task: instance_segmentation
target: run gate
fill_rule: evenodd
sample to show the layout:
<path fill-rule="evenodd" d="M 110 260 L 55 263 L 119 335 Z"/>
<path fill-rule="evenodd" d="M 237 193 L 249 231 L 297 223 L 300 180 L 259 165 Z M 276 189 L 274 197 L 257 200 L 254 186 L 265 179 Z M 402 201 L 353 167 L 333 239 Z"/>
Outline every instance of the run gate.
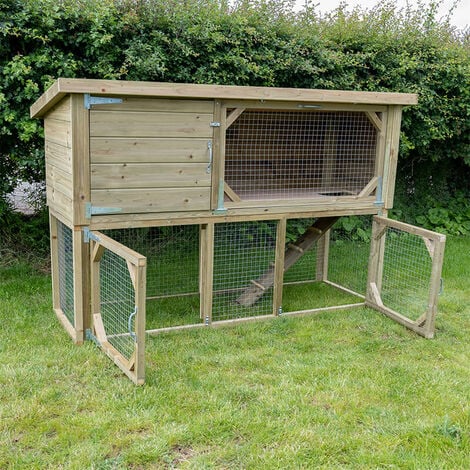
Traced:
<path fill-rule="evenodd" d="M 143 256 L 100 232 L 87 232 L 90 239 L 91 267 L 91 290 L 92 324 L 88 334 L 130 379 L 137 384 L 143 384 L 145 377 L 145 320 L 146 298 L 146 258 Z"/>

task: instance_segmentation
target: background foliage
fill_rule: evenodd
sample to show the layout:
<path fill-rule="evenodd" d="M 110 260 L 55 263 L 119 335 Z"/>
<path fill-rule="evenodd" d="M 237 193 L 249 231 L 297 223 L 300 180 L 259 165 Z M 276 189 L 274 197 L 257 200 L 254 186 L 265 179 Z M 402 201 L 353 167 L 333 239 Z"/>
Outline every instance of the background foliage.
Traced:
<path fill-rule="evenodd" d="M 58 77 L 75 77 L 335 89 L 414 92 L 419 93 L 419 104 L 404 111 L 395 217 L 453 233 L 470 232 L 469 178 L 470 174 L 470 75 L 469 32 L 454 30 L 447 19 L 437 20 L 436 3 L 398 9 L 393 1 L 383 2 L 371 10 L 351 9 L 344 5 L 322 18 L 309 4 L 295 13 L 292 1 L 274 0 L 228 2 L 217 0 L 0 0 L 0 220 L 10 220 L 10 227 L 26 223 L 23 217 L 13 220 L 6 196 L 20 179 L 31 182 L 44 180 L 43 134 L 42 123 L 29 117 L 29 106 Z M 41 244 L 44 237 L 32 237 Z"/>

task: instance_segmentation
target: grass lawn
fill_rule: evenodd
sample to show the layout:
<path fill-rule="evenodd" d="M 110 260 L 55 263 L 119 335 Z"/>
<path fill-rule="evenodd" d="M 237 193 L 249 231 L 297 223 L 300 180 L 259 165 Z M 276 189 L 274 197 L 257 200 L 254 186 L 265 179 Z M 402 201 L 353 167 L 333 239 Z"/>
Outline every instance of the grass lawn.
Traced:
<path fill-rule="evenodd" d="M 147 340 L 147 384 L 136 388 L 92 343 L 75 347 L 52 314 L 50 279 L 24 264 L 0 268 L 0 468 L 72 468 L 81 469 L 162 468 L 234 468 L 261 469 L 356 468 L 470 469 L 470 238 L 448 238 L 445 260 L 443 286 L 435 340 L 425 340 L 372 310 L 361 308 L 309 317 L 285 318 L 221 329 L 201 329 L 163 335 Z"/>

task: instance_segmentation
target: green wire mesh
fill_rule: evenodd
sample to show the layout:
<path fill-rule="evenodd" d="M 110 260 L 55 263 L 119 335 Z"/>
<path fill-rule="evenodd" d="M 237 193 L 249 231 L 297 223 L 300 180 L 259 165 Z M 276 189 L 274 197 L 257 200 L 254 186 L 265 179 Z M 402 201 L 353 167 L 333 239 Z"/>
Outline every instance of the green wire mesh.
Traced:
<path fill-rule="evenodd" d="M 100 262 L 100 307 L 103 324 L 110 344 L 114 346 L 118 352 L 122 354 L 125 358 L 130 359 L 135 348 L 135 343 L 133 334 L 134 328 L 134 324 L 131 316 L 135 310 L 135 292 L 127 265 L 126 260 L 106 248 Z"/>
<path fill-rule="evenodd" d="M 401 231 L 394 228 L 388 227 L 385 236 L 385 242 L 381 296 L 384 305 L 414 320 L 420 317 L 427 309 L 432 268 L 432 260 L 421 236 Z"/>
<path fill-rule="evenodd" d="M 367 283 L 372 221 L 372 216 L 355 216 L 343 217 L 331 228 L 328 267 L 328 280 L 352 291 L 365 296 Z"/>
<path fill-rule="evenodd" d="M 111 230 L 102 231 L 107 235 L 122 244 L 145 256 L 147 260 L 147 298 L 155 298 L 175 295 L 179 294 L 198 293 L 199 259 L 199 225 L 155 227 Z"/>
<path fill-rule="evenodd" d="M 57 221 L 58 233 L 58 268 L 59 300 L 61 310 L 72 326 L 75 324 L 74 307 L 73 263 L 73 243 L 72 230 L 60 221 Z"/>
<path fill-rule="evenodd" d="M 273 314 L 273 287 L 267 288 L 262 297 L 250 306 L 242 306 L 236 301 L 252 283 L 271 267 L 275 260 L 276 230 L 277 224 L 276 220 L 266 222 L 241 222 L 215 225 L 214 246 L 213 305 L 212 317 L 214 321 Z"/>

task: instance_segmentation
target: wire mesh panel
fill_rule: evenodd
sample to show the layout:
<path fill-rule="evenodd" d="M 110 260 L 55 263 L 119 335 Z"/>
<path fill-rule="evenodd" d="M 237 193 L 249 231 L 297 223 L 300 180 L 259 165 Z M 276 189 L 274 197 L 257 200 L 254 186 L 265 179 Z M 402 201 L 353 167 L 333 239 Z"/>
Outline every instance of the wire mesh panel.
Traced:
<path fill-rule="evenodd" d="M 198 251 L 199 241 L 199 225 L 185 225 L 183 226 L 173 226 L 107 230 L 102 232 L 110 237 L 135 251 L 139 252 L 147 258 L 147 299 L 156 298 L 181 294 L 198 294 L 198 283 L 199 255 Z"/>
<path fill-rule="evenodd" d="M 285 111 L 253 110 L 245 110 L 226 131 L 225 166 L 225 180 L 228 184 L 242 200 L 259 199 L 287 199 L 320 196 L 356 195 L 364 188 L 374 175 L 377 141 L 377 130 L 364 112 L 313 111 Z"/>
<path fill-rule="evenodd" d="M 101 259 L 100 274 L 100 309 L 102 321 L 109 343 L 125 358 L 129 360 L 134 352 L 135 346 L 132 317 L 135 310 L 135 290 L 129 272 L 126 260 L 117 254 L 109 250 L 105 250 Z"/>
<path fill-rule="evenodd" d="M 320 311 L 324 309 L 339 308 L 346 305 L 350 306 L 360 301 L 352 290 L 337 284 L 329 280 L 330 242 L 330 232 L 333 226 L 338 223 L 338 217 L 331 218 L 305 219 L 288 220 L 287 231 L 287 240 L 284 259 L 284 283 L 282 309 L 285 313 L 314 311 Z M 342 268 L 346 270 L 343 277 L 355 278 L 358 274 L 353 270 L 358 267 L 348 265 L 350 257 L 346 253 Z M 363 276 L 366 280 L 368 250 L 366 250 L 364 260 L 365 264 Z M 348 245 L 347 250 L 353 250 L 354 246 Z"/>
<path fill-rule="evenodd" d="M 69 322 L 72 327 L 75 324 L 74 311 L 74 292 L 73 269 L 73 243 L 72 230 L 60 221 L 57 220 L 57 232 L 58 278 L 59 302 L 59 306 L 62 312 Z"/>
<path fill-rule="evenodd" d="M 214 240 L 213 295 L 212 317 L 213 321 L 268 315 L 273 313 L 273 291 L 272 284 L 263 288 L 263 295 L 258 298 L 249 299 L 251 286 L 261 284 L 260 280 L 266 272 L 272 269 L 275 259 L 276 237 L 276 220 L 267 222 L 245 222 L 221 224 L 216 224 Z"/>
<path fill-rule="evenodd" d="M 317 265 L 318 243 L 315 243 L 308 251 L 304 253 L 298 261 L 284 273 L 284 285 L 317 281 L 316 280 L 317 270 Z M 297 240 L 299 236 L 303 235 L 306 231 L 313 223 L 315 219 L 310 218 L 306 219 L 291 219 L 287 221 L 286 236 L 286 240 L 287 246 Z"/>
<path fill-rule="evenodd" d="M 350 216 L 339 219 L 332 229 L 330 234 L 327 279 L 331 282 L 364 296 L 366 292 L 372 221 L 372 216 Z"/>
<path fill-rule="evenodd" d="M 145 257 L 99 232 L 91 232 L 92 267 L 91 272 L 92 314 L 93 312 L 92 334 L 103 349 L 124 372 L 137 384 L 143 383 L 144 377 L 145 317 L 145 301 L 146 261 Z"/>
<path fill-rule="evenodd" d="M 109 230 L 104 233 L 126 246 L 144 255 L 147 259 L 147 329 L 152 329 L 196 323 L 200 323 L 199 310 L 200 306 L 199 285 L 199 225 L 185 225 L 183 226 L 172 226 Z"/>
<path fill-rule="evenodd" d="M 367 303 L 408 327 L 427 337 L 431 337 L 434 332 L 434 321 L 437 310 L 437 298 L 440 288 L 442 263 L 445 240 L 445 236 L 410 225 L 376 216 L 374 222 L 370 260 L 367 297 Z"/>

